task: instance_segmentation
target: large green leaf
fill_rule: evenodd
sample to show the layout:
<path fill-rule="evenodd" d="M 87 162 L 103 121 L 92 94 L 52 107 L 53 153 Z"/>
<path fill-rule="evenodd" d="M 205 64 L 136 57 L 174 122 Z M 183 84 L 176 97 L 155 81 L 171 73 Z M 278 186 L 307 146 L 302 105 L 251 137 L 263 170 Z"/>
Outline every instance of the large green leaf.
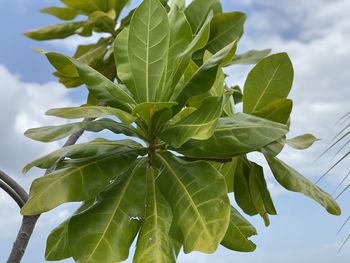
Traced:
<path fill-rule="evenodd" d="M 83 130 L 95 132 L 99 132 L 105 129 L 112 131 L 114 133 L 118 134 L 122 133 L 128 136 L 137 137 L 144 137 L 132 126 L 116 122 L 110 119 L 100 119 L 93 121 L 87 121 L 72 123 L 56 126 L 49 126 L 31 129 L 27 130 L 25 133 L 26 136 L 34 140 L 45 142 L 49 142 L 58 140 L 66 137 L 78 131 Z"/>
<path fill-rule="evenodd" d="M 120 147 L 120 148 L 102 155 L 88 158 L 61 161 L 63 168 L 56 170 L 50 174 L 34 180 L 31 186 L 29 199 L 20 212 L 25 215 L 34 215 L 51 210 L 61 204 L 68 202 L 82 201 L 91 199 L 107 185 L 116 178 L 128 169 L 137 156 L 137 149 L 126 147 Z"/>
<path fill-rule="evenodd" d="M 221 118 L 215 131 L 213 136 L 207 140 L 203 141 L 190 140 L 181 147 L 177 151 L 187 156 L 198 157 L 210 157 L 214 158 L 223 157 L 230 157 L 258 150 L 270 143 L 284 136 L 288 131 L 288 127 L 284 125 L 242 113 L 237 113 L 230 117 Z"/>
<path fill-rule="evenodd" d="M 278 54 L 272 55 L 260 61 L 252 70 L 248 75 L 244 88 L 243 109 L 244 113 L 253 113 L 262 109 L 270 103 L 279 99 L 285 99 L 288 95 L 292 86 L 293 78 L 293 67 L 291 61 L 286 53 L 280 53 Z"/>
<path fill-rule="evenodd" d="M 242 54 L 238 55 L 236 55 L 230 64 L 231 65 L 237 64 L 250 65 L 255 64 L 262 60 L 263 59 L 271 53 L 271 49 L 268 49 L 264 50 L 252 50 Z"/>
<path fill-rule="evenodd" d="M 293 107 L 293 101 L 288 99 L 279 99 L 270 103 L 266 106 L 261 109 L 261 110 L 253 112 L 254 115 L 260 117 L 276 122 L 283 124 L 287 124 L 288 121 Z"/>
<path fill-rule="evenodd" d="M 142 145 L 131 140 L 122 140 L 112 141 L 101 138 L 98 138 L 94 140 L 89 142 L 69 146 L 61 148 L 33 161 L 25 166 L 23 169 L 23 173 L 27 173 L 32 167 L 37 167 L 43 169 L 47 169 L 53 167 L 60 161 L 66 158 L 74 159 L 98 156 L 115 150 L 121 147 L 126 146 L 138 148 L 142 149 Z"/>
<path fill-rule="evenodd" d="M 117 180 L 98 196 L 96 204 L 92 207 L 84 212 L 72 217 L 69 223 L 69 242 L 73 257 L 78 262 L 96 262 L 113 263 L 122 261 L 128 258 L 129 249 L 139 229 L 141 221 L 144 217 L 145 208 L 146 174 L 147 165 L 146 158 L 138 161 L 133 167 Z"/>
<path fill-rule="evenodd" d="M 213 54 L 219 51 L 226 46 L 236 40 L 240 38 L 243 32 L 243 26 L 246 19 L 246 14 L 239 12 L 232 12 L 228 13 L 222 13 L 216 14 L 211 22 L 210 29 L 210 37 L 205 49 L 209 50 Z"/>
<path fill-rule="evenodd" d="M 270 167 L 273 174 L 276 179 L 282 186 L 288 190 L 301 193 L 313 199 L 325 208 L 331 214 L 338 215 L 342 214 L 340 208 L 333 198 L 314 184 L 300 174 L 294 169 L 275 157 L 265 155 Z"/>
<path fill-rule="evenodd" d="M 176 67 L 183 67 L 186 65 L 189 58 L 188 54 L 182 55 L 183 52 L 192 40 L 192 34 L 190 26 L 187 21 L 185 16 L 183 12 L 175 5 L 171 10 L 169 14 L 170 32 L 170 42 L 166 66 L 160 84 L 156 97 L 157 101 L 168 101 L 173 93 L 174 85 L 178 80 L 178 74 L 184 70 Z"/>
<path fill-rule="evenodd" d="M 46 8 L 41 10 L 42 13 L 49 14 L 54 16 L 62 20 L 73 20 L 78 14 L 78 12 L 71 8 L 63 7 L 49 7 L 51 8 Z"/>
<path fill-rule="evenodd" d="M 49 26 L 33 30 L 24 34 L 26 36 L 32 39 L 37 40 L 43 40 L 60 39 L 65 38 L 74 34 L 75 34 L 76 30 L 80 28 L 83 24 L 85 22 L 67 22 L 69 23 L 65 23 L 54 25 Z"/>
<path fill-rule="evenodd" d="M 130 25 L 128 45 L 128 51 L 131 70 L 135 84 L 135 97 L 137 102 L 152 102 L 156 101 L 156 96 L 167 61 L 167 56 L 169 45 L 170 32 L 168 16 L 162 4 L 157 0 L 145 0 L 136 10 L 132 18 Z"/>
<path fill-rule="evenodd" d="M 193 34 L 196 35 L 199 31 L 211 10 L 215 11 L 214 12 L 214 13 L 218 13 L 222 11 L 220 0 L 193 0 L 190 5 L 186 8 L 185 13 L 188 21 L 191 26 Z"/>
<path fill-rule="evenodd" d="M 176 263 L 176 251 L 175 242 L 169 234 L 172 220 L 172 212 L 171 208 L 159 190 L 156 181 L 157 171 L 150 167 L 147 171 L 146 212 L 145 218 L 142 224 L 141 230 L 138 237 L 135 254 L 133 262 L 136 263 Z"/>
<path fill-rule="evenodd" d="M 222 106 L 223 104 L 222 97 L 209 97 L 203 101 L 202 105 L 195 111 L 189 115 L 185 118 L 173 124 L 167 125 L 159 136 L 166 142 L 176 148 L 180 147 L 183 144 L 187 141 L 191 139 L 204 140 L 210 138 L 213 134 L 217 124 L 219 118 L 222 112 Z"/>
<path fill-rule="evenodd" d="M 181 92 L 178 96 L 177 100 L 182 106 L 186 102 L 188 98 L 204 93 L 211 89 L 216 80 L 217 74 L 219 68 L 223 62 L 230 54 L 235 52 L 236 48 L 236 42 L 230 44 L 215 54 L 198 69 L 194 74 L 184 85 Z"/>
<path fill-rule="evenodd" d="M 46 115 L 59 117 L 70 119 L 83 118 L 96 118 L 111 115 L 116 117 L 124 123 L 126 124 L 130 124 L 136 120 L 136 117 L 124 111 L 115 108 L 100 106 L 83 106 L 79 107 L 73 107 L 59 108 L 51 109 L 45 113 Z"/>
<path fill-rule="evenodd" d="M 77 60 L 57 53 L 51 52 L 44 53 L 51 63 L 57 70 L 65 75 L 72 76 L 73 77 L 79 75 L 80 77 L 87 86 L 88 89 L 94 97 L 100 101 L 105 103 L 110 106 L 122 109 L 122 110 L 131 111 L 131 105 L 136 104 L 133 98 L 127 93 L 117 84 L 114 83 L 97 71 L 90 67 L 82 63 Z"/>
<path fill-rule="evenodd" d="M 222 240 L 221 244 L 227 248 L 235 251 L 246 252 L 251 252 L 256 249 L 256 245 L 251 241 L 247 238 L 257 234 L 255 227 L 250 224 L 235 208 L 231 207 L 231 214 L 229 226 L 226 234 L 223 240 Z"/>
<path fill-rule="evenodd" d="M 201 161 L 188 163 L 181 160 L 169 153 L 157 154 L 157 157 L 163 165 L 163 169 L 161 174 L 158 179 L 161 190 L 171 206 L 174 214 L 174 223 L 179 232 L 182 237 L 181 241 L 184 246 L 184 252 L 188 253 L 194 250 L 209 253 L 214 252 L 225 235 L 229 222 L 230 206 L 227 194 L 227 189 L 224 177 L 214 168 L 209 163 Z"/>
<path fill-rule="evenodd" d="M 45 255 L 45 259 L 51 261 L 56 261 L 65 259 L 71 257 L 71 252 L 69 244 L 68 235 L 68 226 L 70 218 L 69 218 L 63 222 L 50 233 L 47 239 Z M 80 213 L 84 211 L 93 205 L 95 199 L 92 199 L 85 202 L 78 208 L 74 214 Z"/>

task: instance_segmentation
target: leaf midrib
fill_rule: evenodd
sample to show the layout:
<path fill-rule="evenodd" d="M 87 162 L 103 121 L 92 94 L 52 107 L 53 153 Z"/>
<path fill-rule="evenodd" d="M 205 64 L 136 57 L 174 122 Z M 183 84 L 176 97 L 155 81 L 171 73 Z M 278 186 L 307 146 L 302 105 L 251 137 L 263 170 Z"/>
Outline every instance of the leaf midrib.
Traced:
<path fill-rule="evenodd" d="M 144 160 L 143 160 L 139 162 L 132 171 L 124 187 L 119 199 L 116 204 L 115 208 L 111 214 L 110 220 L 109 220 L 107 225 L 96 245 L 93 251 L 92 251 L 87 259 L 87 263 L 91 259 L 93 255 L 96 251 L 98 247 L 99 247 L 107 232 L 107 231 L 114 220 L 113 219 L 119 208 L 121 201 L 122 201 L 125 194 L 132 179 L 135 175 L 136 171 L 144 162 Z"/>
<path fill-rule="evenodd" d="M 258 99 L 255 105 L 251 111 L 251 112 L 255 112 L 257 107 L 258 107 L 262 99 L 265 95 L 267 91 L 267 90 L 274 79 L 274 78 L 278 71 L 282 63 L 281 60 L 279 64 L 277 67 L 274 71 L 271 77 L 265 87 L 261 93 L 261 94 Z"/>
<path fill-rule="evenodd" d="M 200 213 L 197 208 L 196 205 L 192 199 L 190 194 L 187 190 L 185 186 L 177 176 L 176 173 L 169 164 L 159 153 L 156 154 L 167 167 L 171 173 L 175 177 L 177 181 L 180 185 L 186 194 L 190 203 L 193 208 L 193 209 L 197 215 L 202 226 L 202 228 L 207 236 L 210 237 L 211 235 L 207 228 L 206 229 L 206 225 L 202 218 Z"/>

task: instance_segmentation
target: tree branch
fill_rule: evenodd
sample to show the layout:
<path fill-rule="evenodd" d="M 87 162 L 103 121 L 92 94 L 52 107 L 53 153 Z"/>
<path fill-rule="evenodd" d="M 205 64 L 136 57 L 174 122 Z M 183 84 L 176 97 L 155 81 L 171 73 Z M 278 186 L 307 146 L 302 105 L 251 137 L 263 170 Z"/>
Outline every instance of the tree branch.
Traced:
<path fill-rule="evenodd" d="M 36 223 L 40 216 L 41 215 L 36 215 L 32 216 L 23 216 L 22 223 L 16 239 L 13 245 L 13 247 L 9 257 L 6 263 L 20 263 L 32 234 L 35 227 Z M 70 146 L 75 144 L 84 132 L 84 130 L 80 130 L 69 137 L 63 146 L 64 147 Z M 55 168 L 50 168 L 46 170 L 45 175 L 51 173 Z M 86 118 L 82 121 L 91 121 L 95 119 L 90 118 Z M 28 195 L 26 192 L 26 196 L 25 202 L 28 198 Z M 18 183 L 14 184 L 18 187 Z M 10 178 L 13 182 L 15 181 Z M 12 185 L 9 186 L 13 188 Z M 23 188 L 21 189 L 25 192 Z"/>
<path fill-rule="evenodd" d="M 1 169 L 0 172 L 0 180 L 1 180 L 16 193 L 23 203 L 23 204 L 27 201 L 28 197 L 28 195 L 26 191 L 14 180 L 4 172 Z M 24 205 L 20 205 L 21 208 Z"/>
<path fill-rule="evenodd" d="M 0 180 L 0 188 L 4 190 L 18 205 L 20 208 L 24 205 L 25 201 L 23 201 L 19 195 L 18 195 L 16 191 L 15 191 L 8 185 L 4 182 L 5 181 Z"/>
<path fill-rule="evenodd" d="M 179 158 L 186 161 L 191 162 L 203 160 L 201 161 L 208 161 L 220 163 L 227 163 L 232 161 L 232 158 L 214 158 L 198 157 L 194 157 L 180 156 Z"/>

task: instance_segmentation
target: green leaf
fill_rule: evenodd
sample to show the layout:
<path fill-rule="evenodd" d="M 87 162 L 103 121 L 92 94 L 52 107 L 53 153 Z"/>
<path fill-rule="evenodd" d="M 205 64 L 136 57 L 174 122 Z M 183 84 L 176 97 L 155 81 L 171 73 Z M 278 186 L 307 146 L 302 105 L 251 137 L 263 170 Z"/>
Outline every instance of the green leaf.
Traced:
<path fill-rule="evenodd" d="M 68 239 L 68 226 L 70 218 L 62 223 L 51 232 L 47 238 L 45 255 L 45 259 L 49 261 L 57 261 L 65 259 L 71 257 L 71 252 Z M 84 202 L 77 210 L 74 214 L 80 213 L 84 211 L 93 205 L 95 199 L 91 199 L 91 200 Z"/>
<path fill-rule="evenodd" d="M 61 148 L 46 155 L 26 165 L 23 169 L 23 173 L 27 173 L 32 167 L 37 167 L 43 169 L 47 169 L 55 166 L 57 163 L 65 158 L 74 159 L 90 157 L 99 156 L 118 149 L 124 146 L 139 148 L 141 149 L 142 145 L 131 140 L 122 140 L 112 141 L 100 138 L 95 139 L 95 140 L 88 142 L 69 146 Z"/>
<path fill-rule="evenodd" d="M 124 28 L 117 36 L 114 42 L 114 56 L 117 72 L 118 78 L 126 85 L 128 89 L 132 94 L 136 94 L 135 84 L 134 81 L 129 59 L 128 50 L 129 28 Z"/>
<path fill-rule="evenodd" d="M 90 13 L 94 11 L 103 10 L 104 10 L 105 4 L 103 0 L 59 0 L 63 3 L 68 7 L 69 7 L 73 9 L 81 11 L 85 13 Z"/>
<path fill-rule="evenodd" d="M 87 86 L 88 89 L 92 94 L 95 98 L 102 102 L 104 102 L 110 106 L 122 109 L 123 110 L 130 111 L 131 107 L 130 104 L 136 104 L 133 98 L 127 93 L 117 84 L 114 83 L 108 79 L 100 73 L 92 68 L 82 63 L 77 60 L 57 53 L 51 52 L 46 52 L 45 54 L 49 60 L 52 65 L 60 72 L 65 74 L 68 68 L 72 75 L 78 73 L 80 77 Z"/>
<path fill-rule="evenodd" d="M 140 117 L 144 120 L 145 120 L 147 124 L 151 124 L 151 120 L 155 113 L 160 111 L 166 108 L 169 108 L 169 110 L 172 106 L 177 105 L 177 102 L 145 102 L 147 103 L 143 103 L 139 104 L 134 108 L 133 113 L 136 116 Z"/>
<path fill-rule="evenodd" d="M 239 39 L 243 33 L 243 26 L 246 19 L 246 14 L 239 12 L 232 12 L 228 13 L 222 13 L 216 14 L 211 22 L 210 29 L 210 37 L 206 47 L 207 51 L 208 49 L 213 55 L 217 52 L 234 41 Z"/>
<path fill-rule="evenodd" d="M 302 150 L 306 149 L 312 146 L 315 142 L 319 140 L 318 138 L 311 134 L 303 134 L 305 135 L 298 136 L 294 138 L 289 139 L 285 141 L 289 146 L 295 149 Z"/>
<path fill-rule="evenodd" d="M 70 23 L 65 23 L 44 27 L 27 32 L 24 35 L 32 39 L 41 41 L 44 40 L 60 39 L 65 38 L 74 34 L 75 34 L 76 30 L 80 28 L 83 24 L 85 22 L 68 22 Z"/>
<path fill-rule="evenodd" d="M 118 134 L 122 133 L 128 136 L 135 137 L 143 137 L 134 127 L 120 123 L 114 121 L 110 119 L 100 119 L 93 121 L 87 121 L 72 123 L 56 126 L 49 126 L 31 129 L 30 129 L 25 132 L 25 136 L 26 136 L 34 140 L 45 142 L 50 142 L 58 140 L 66 137 L 76 132 L 83 130 L 94 132 L 99 132 L 105 129 L 112 131 L 114 133 Z"/>
<path fill-rule="evenodd" d="M 205 19 L 203 24 L 200 28 L 198 32 L 198 33 L 195 34 L 193 39 L 189 45 L 187 47 L 183 53 L 186 54 L 197 51 L 200 49 L 204 48 L 208 42 L 210 35 L 210 24 L 213 18 L 213 13 L 211 10 L 208 14 L 207 18 Z"/>
<path fill-rule="evenodd" d="M 171 10 L 169 14 L 170 34 L 170 43 L 167 56 L 167 61 L 166 65 L 158 91 L 156 97 L 157 101 L 168 101 L 172 95 L 176 84 L 178 80 L 180 71 L 182 73 L 184 68 L 180 69 L 177 67 L 184 67 L 187 63 L 190 56 L 188 54 L 182 55 L 183 52 L 188 46 L 192 40 L 192 34 L 190 26 L 187 21 L 185 16 L 183 12 L 175 5 Z"/>
<path fill-rule="evenodd" d="M 237 156 L 236 158 L 233 158 L 232 161 L 222 164 L 217 168 L 218 170 L 225 178 L 228 190 L 228 192 L 233 192 L 234 182 L 234 176 L 236 171 L 238 160 Z"/>
<path fill-rule="evenodd" d="M 261 110 L 269 104 L 279 99 L 285 99 L 288 95 L 292 86 L 293 80 L 293 67 L 289 57 L 286 53 L 280 53 L 278 54 L 272 55 L 260 61 L 252 70 L 248 75 L 244 88 L 243 109 L 244 113 L 252 113 Z"/>
<path fill-rule="evenodd" d="M 341 214 L 340 208 L 334 199 L 328 194 L 300 174 L 294 169 L 275 157 L 265 155 L 272 172 L 279 184 L 288 190 L 301 193 L 313 199 L 325 208 L 330 214 L 337 215 Z"/>
<path fill-rule="evenodd" d="M 199 0 L 195 0 L 190 3 L 190 5 L 186 8 L 185 13 L 188 21 L 191 26 L 193 34 L 196 35 L 199 31 L 211 10 L 215 11 L 214 12 L 214 13 L 218 13 L 222 12 L 222 10 L 220 0 L 205 0 L 207 1 Z"/>
<path fill-rule="evenodd" d="M 258 211 L 253 200 L 249 183 L 251 174 L 250 162 L 245 156 L 241 156 L 243 157 L 238 158 L 237 165 L 234 178 L 234 196 L 237 203 L 242 210 L 247 214 L 251 216 L 258 214 Z"/>
<path fill-rule="evenodd" d="M 189 115 L 185 118 L 177 122 L 170 125 L 166 126 L 162 132 L 159 136 L 166 142 L 167 142 L 174 147 L 177 148 L 179 147 L 187 141 L 191 139 L 204 140 L 210 138 L 213 134 L 222 111 L 222 97 L 209 97 L 203 101 L 202 105 L 195 111 Z"/>
<path fill-rule="evenodd" d="M 89 18 L 84 22 L 83 26 L 76 31 L 77 34 L 87 37 L 87 36 L 91 36 L 93 32 L 97 32 L 99 33 L 103 32 L 112 34 L 112 36 L 115 32 L 116 21 L 115 20 L 115 14 L 114 10 L 110 10 L 109 12 L 97 11 L 95 11 L 90 14 L 89 13 Z"/>
<path fill-rule="evenodd" d="M 105 187 L 109 184 L 111 180 L 114 180 L 127 170 L 138 155 L 136 149 L 125 147 L 120 147 L 119 149 L 96 157 L 78 159 L 74 160 L 62 160 L 63 168 L 56 170 L 50 174 L 34 180 L 31 186 L 29 199 L 20 212 L 24 215 L 36 215 L 50 210 L 64 203 L 88 200 L 92 198 Z"/>
<path fill-rule="evenodd" d="M 175 242 L 169 234 L 172 220 L 172 212 L 171 208 L 159 190 L 156 184 L 156 178 L 157 174 L 155 170 L 151 167 L 147 169 L 146 214 L 137 241 L 135 255 L 133 261 L 135 263 L 176 263 L 176 250 L 174 242 Z"/>
<path fill-rule="evenodd" d="M 270 143 L 282 137 L 288 132 L 288 127 L 284 125 L 269 121 L 264 119 L 241 113 L 237 113 L 232 116 L 219 119 L 218 126 L 215 131 L 213 136 L 207 140 L 201 141 L 192 140 L 183 145 L 182 147 L 175 150 L 187 156 L 196 157 L 206 157 L 223 158 L 230 157 L 258 150 Z"/>
<path fill-rule="evenodd" d="M 130 124 L 136 120 L 136 117 L 124 111 L 115 108 L 99 106 L 82 106 L 80 107 L 71 107 L 51 109 L 45 113 L 46 115 L 59 117 L 70 119 L 83 118 L 95 118 L 102 117 L 107 115 L 111 115 L 116 117 L 124 123 L 126 124 Z"/>
<path fill-rule="evenodd" d="M 72 217 L 69 223 L 69 242 L 73 257 L 78 262 L 98 262 L 111 263 L 123 261 L 128 258 L 129 249 L 140 227 L 141 219 L 144 219 L 145 205 L 146 168 L 147 164 L 146 159 L 138 160 L 133 167 L 111 185 L 98 196 L 96 204 L 92 207 L 84 212 Z"/>
<path fill-rule="evenodd" d="M 136 10 L 130 24 L 128 48 L 131 70 L 135 84 L 135 97 L 137 102 L 152 102 L 156 101 L 156 96 L 167 61 L 167 54 L 169 46 L 170 30 L 168 17 L 166 11 L 159 0 L 145 0 Z"/>
<path fill-rule="evenodd" d="M 252 50 L 245 53 L 244 54 L 236 55 L 230 64 L 231 65 L 237 64 L 248 65 L 252 65 L 256 64 L 267 56 L 271 53 L 271 49 L 268 49 L 264 50 Z"/>
<path fill-rule="evenodd" d="M 251 252 L 256 249 L 256 245 L 251 241 L 247 238 L 257 234 L 255 227 L 250 224 L 235 208 L 231 207 L 231 213 L 229 226 L 226 234 L 223 240 L 222 240 L 221 244 L 227 248 L 235 251 L 246 252 Z"/>
<path fill-rule="evenodd" d="M 283 124 L 287 124 L 288 120 L 290 119 L 290 115 L 293 107 L 293 101 L 288 99 L 279 99 L 270 103 L 266 106 L 261 109 L 262 110 L 256 111 L 253 114 L 253 115 L 267 119 L 276 122 Z"/>
<path fill-rule="evenodd" d="M 73 20 L 78 14 L 74 9 L 65 7 L 49 7 L 51 8 L 46 8 L 41 10 L 41 13 L 48 14 L 52 15 L 62 20 Z"/>
<path fill-rule="evenodd" d="M 169 153 L 164 153 L 160 154 L 155 154 L 164 167 L 158 181 L 161 190 L 172 208 L 174 215 L 173 221 L 181 236 L 184 247 L 184 252 L 188 253 L 195 250 L 207 253 L 214 253 L 225 234 L 229 223 L 230 206 L 227 194 L 227 189 L 224 177 L 214 168 L 207 162 L 185 162 L 181 160 Z"/>
<path fill-rule="evenodd" d="M 249 184 L 250 192 L 252 199 L 254 205 L 260 215 L 264 220 L 266 226 L 270 225 L 268 214 L 276 215 L 277 214 L 272 200 L 269 191 L 268 191 L 266 182 L 264 178 L 263 168 L 260 166 L 252 162 L 251 171 L 249 177 Z"/>
<path fill-rule="evenodd" d="M 188 98 L 204 93 L 211 89 L 211 88 L 215 82 L 217 75 L 218 70 L 221 65 L 230 53 L 234 52 L 236 49 L 236 42 L 234 42 L 224 48 L 215 54 L 197 70 L 193 76 L 185 83 L 183 88 L 177 99 L 180 104 L 184 104 Z"/>

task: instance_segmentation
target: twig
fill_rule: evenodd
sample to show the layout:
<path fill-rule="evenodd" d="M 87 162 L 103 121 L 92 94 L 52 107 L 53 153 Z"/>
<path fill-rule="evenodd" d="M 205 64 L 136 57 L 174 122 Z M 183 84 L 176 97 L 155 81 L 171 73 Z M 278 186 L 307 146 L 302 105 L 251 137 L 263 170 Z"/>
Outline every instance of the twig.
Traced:
<path fill-rule="evenodd" d="M 20 208 L 24 206 L 25 201 L 23 201 L 21 197 L 18 195 L 16 191 L 12 189 L 9 185 L 7 185 L 4 181 L 0 180 L 0 188 L 4 190 L 18 205 Z"/>
<path fill-rule="evenodd" d="M 0 179 L 9 187 L 16 193 L 23 202 L 24 204 L 28 199 L 28 195 L 26 191 L 14 180 L 4 172 L 1 169 L 0 171 Z M 24 205 L 20 206 L 21 207 Z"/>

